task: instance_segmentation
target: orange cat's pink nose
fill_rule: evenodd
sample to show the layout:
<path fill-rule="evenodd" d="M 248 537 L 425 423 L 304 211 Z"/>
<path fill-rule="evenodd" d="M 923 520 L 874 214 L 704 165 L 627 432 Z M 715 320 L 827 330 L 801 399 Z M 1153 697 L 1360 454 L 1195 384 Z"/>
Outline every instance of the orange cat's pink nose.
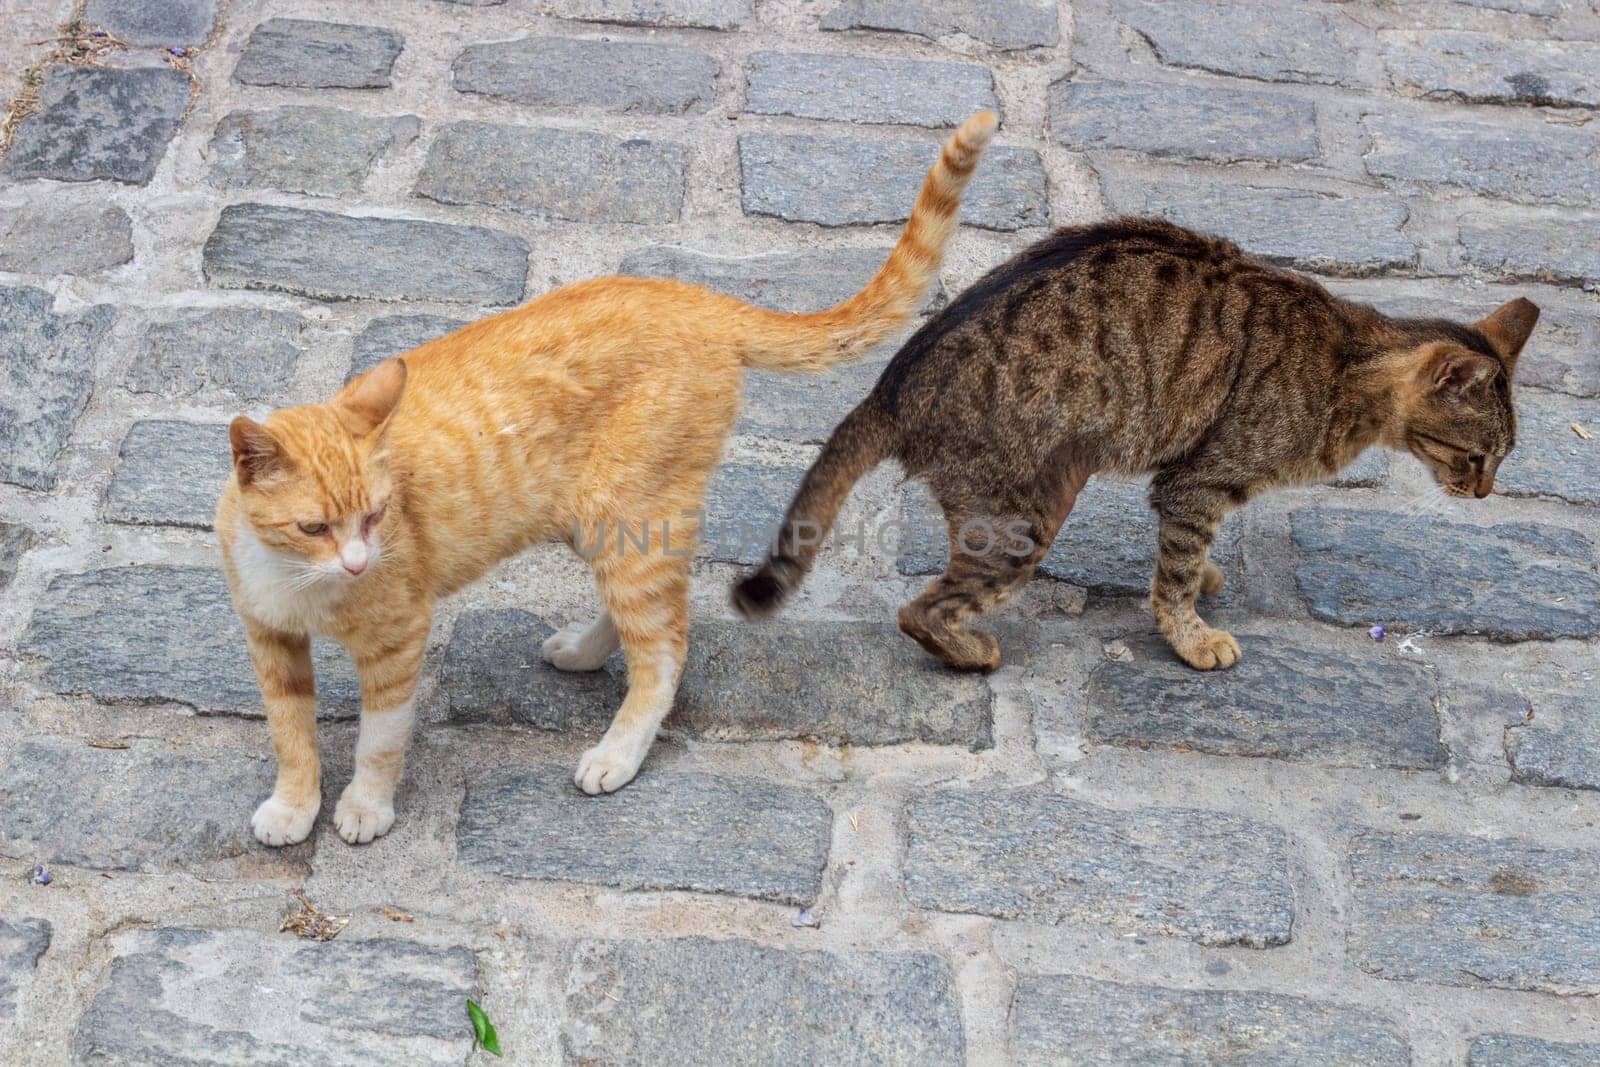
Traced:
<path fill-rule="evenodd" d="M 358 561 L 352 561 L 347 559 L 341 561 L 345 570 L 353 576 L 357 576 L 364 572 L 367 566 L 367 562 L 364 558 Z"/>

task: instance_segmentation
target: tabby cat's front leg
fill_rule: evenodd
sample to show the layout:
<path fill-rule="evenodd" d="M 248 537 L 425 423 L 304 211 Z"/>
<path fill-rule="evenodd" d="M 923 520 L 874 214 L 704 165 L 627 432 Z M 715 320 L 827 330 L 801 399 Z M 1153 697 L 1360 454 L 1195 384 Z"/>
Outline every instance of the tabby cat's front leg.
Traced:
<path fill-rule="evenodd" d="M 250 820 L 254 834 L 262 843 L 276 847 L 299 843 L 309 835 L 320 807 L 320 769 L 315 736 L 315 688 L 308 636 L 282 633 L 247 621 L 247 642 L 264 699 L 266 715 L 278 762 L 278 772 L 273 794 L 259 805 Z"/>
<path fill-rule="evenodd" d="M 401 776 L 415 718 L 414 696 L 430 623 L 425 619 L 400 634 L 379 634 L 352 644 L 350 650 L 355 661 L 362 692 L 362 707 L 353 779 L 342 793 L 334 814 L 335 827 L 346 843 L 366 843 L 386 833 L 394 823 L 393 797 Z"/>
<path fill-rule="evenodd" d="M 1159 551 L 1151 595 L 1152 608 L 1158 627 L 1181 659 L 1194 668 L 1206 670 L 1232 667 L 1242 655 L 1237 641 L 1228 632 L 1208 626 L 1195 611 L 1195 600 L 1203 585 L 1221 590 L 1221 572 L 1208 560 L 1208 552 L 1227 504 L 1221 497 L 1163 493 L 1159 487 L 1152 491 L 1152 502 L 1159 513 Z"/>

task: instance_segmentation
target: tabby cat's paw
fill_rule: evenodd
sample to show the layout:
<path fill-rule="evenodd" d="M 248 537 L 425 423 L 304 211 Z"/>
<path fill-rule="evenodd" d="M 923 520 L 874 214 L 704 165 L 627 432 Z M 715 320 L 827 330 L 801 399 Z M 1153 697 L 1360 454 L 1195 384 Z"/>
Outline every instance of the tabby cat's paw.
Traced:
<path fill-rule="evenodd" d="M 1215 596 L 1223 590 L 1225 583 L 1225 577 L 1222 571 L 1214 562 L 1207 560 L 1201 572 L 1200 587 L 1202 593 L 1209 596 Z"/>
<path fill-rule="evenodd" d="M 559 670 L 569 672 L 598 670 L 615 650 L 615 645 L 602 639 L 595 633 L 596 627 L 574 624 L 552 635 L 542 643 L 541 652 L 544 659 Z"/>
<path fill-rule="evenodd" d="M 395 815 L 392 803 L 368 796 L 362 791 L 358 791 L 354 782 L 343 791 L 334 814 L 334 824 L 341 838 L 351 844 L 365 844 L 388 832 L 394 823 Z"/>
<path fill-rule="evenodd" d="M 585 752 L 580 759 L 574 778 L 575 783 L 585 793 L 591 795 L 615 792 L 634 778 L 649 747 L 648 739 L 642 745 L 625 740 L 615 740 L 609 732 L 599 744 Z"/>
<path fill-rule="evenodd" d="M 1195 639 L 1180 645 L 1174 644 L 1175 652 L 1190 666 L 1200 670 L 1226 669 L 1234 665 L 1241 657 L 1240 645 L 1231 634 L 1223 630 L 1207 628 L 1199 632 Z"/>
<path fill-rule="evenodd" d="M 257 839 L 268 846 L 281 847 L 298 843 L 308 838 L 320 806 L 295 807 L 274 794 L 258 806 L 251 819 L 252 830 Z"/>

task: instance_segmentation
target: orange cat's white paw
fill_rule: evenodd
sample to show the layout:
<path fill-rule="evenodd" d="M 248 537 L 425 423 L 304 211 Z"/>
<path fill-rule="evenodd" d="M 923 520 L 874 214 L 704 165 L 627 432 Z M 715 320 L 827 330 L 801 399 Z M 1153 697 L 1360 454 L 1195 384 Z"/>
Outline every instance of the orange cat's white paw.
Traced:
<path fill-rule="evenodd" d="M 569 626 L 547 638 L 541 646 L 542 657 L 557 669 L 565 671 L 592 671 L 600 668 L 618 646 L 615 630 L 606 618 L 590 625 L 576 624 Z"/>
<path fill-rule="evenodd" d="M 1238 662 L 1242 655 L 1240 647 L 1235 638 L 1226 631 L 1208 628 L 1199 632 L 1193 640 L 1174 646 L 1176 652 L 1190 666 L 1200 670 L 1226 669 Z"/>
<path fill-rule="evenodd" d="M 258 806 L 251 819 L 252 830 L 259 841 L 274 848 L 300 843 L 309 836 L 320 806 L 298 807 L 291 805 L 274 794 Z"/>
<path fill-rule="evenodd" d="M 642 744 L 635 741 L 615 740 L 609 732 L 599 744 L 585 752 L 580 759 L 574 778 L 576 784 L 585 794 L 594 795 L 616 791 L 634 778 L 649 747 L 649 737 Z"/>
<path fill-rule="evenodd" d="M 392 802 L 369 797 L 353 783 L 343 791 L 334 814 L 334 824 L 341 838 L 351 844 L 362 844 L 367 843 L 384 834 L 392 827 L 395 817 Z"/>

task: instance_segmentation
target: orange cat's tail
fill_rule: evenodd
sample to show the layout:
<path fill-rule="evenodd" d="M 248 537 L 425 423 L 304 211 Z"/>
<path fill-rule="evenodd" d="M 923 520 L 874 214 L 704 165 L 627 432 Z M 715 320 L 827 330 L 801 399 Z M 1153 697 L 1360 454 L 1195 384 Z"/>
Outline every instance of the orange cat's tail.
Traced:
<path fill-rule="evenodd" d="M 864 289 L 834 308 L 808 314 L 787 314 L 748 308 L 753 320 L 742 344 L 744 365 L 760 369 L 793 372 L 818 372 L 834 364 L 857 359 L 905 323 L 916 312 L 938 272 L 945 246 L 958 228 L 959 204 L 983 151 L 997 130 L 997 116 L 986 111 L 969 116 L 948 140 L 922 186 L 907 223 L 888 259 Z"/>

